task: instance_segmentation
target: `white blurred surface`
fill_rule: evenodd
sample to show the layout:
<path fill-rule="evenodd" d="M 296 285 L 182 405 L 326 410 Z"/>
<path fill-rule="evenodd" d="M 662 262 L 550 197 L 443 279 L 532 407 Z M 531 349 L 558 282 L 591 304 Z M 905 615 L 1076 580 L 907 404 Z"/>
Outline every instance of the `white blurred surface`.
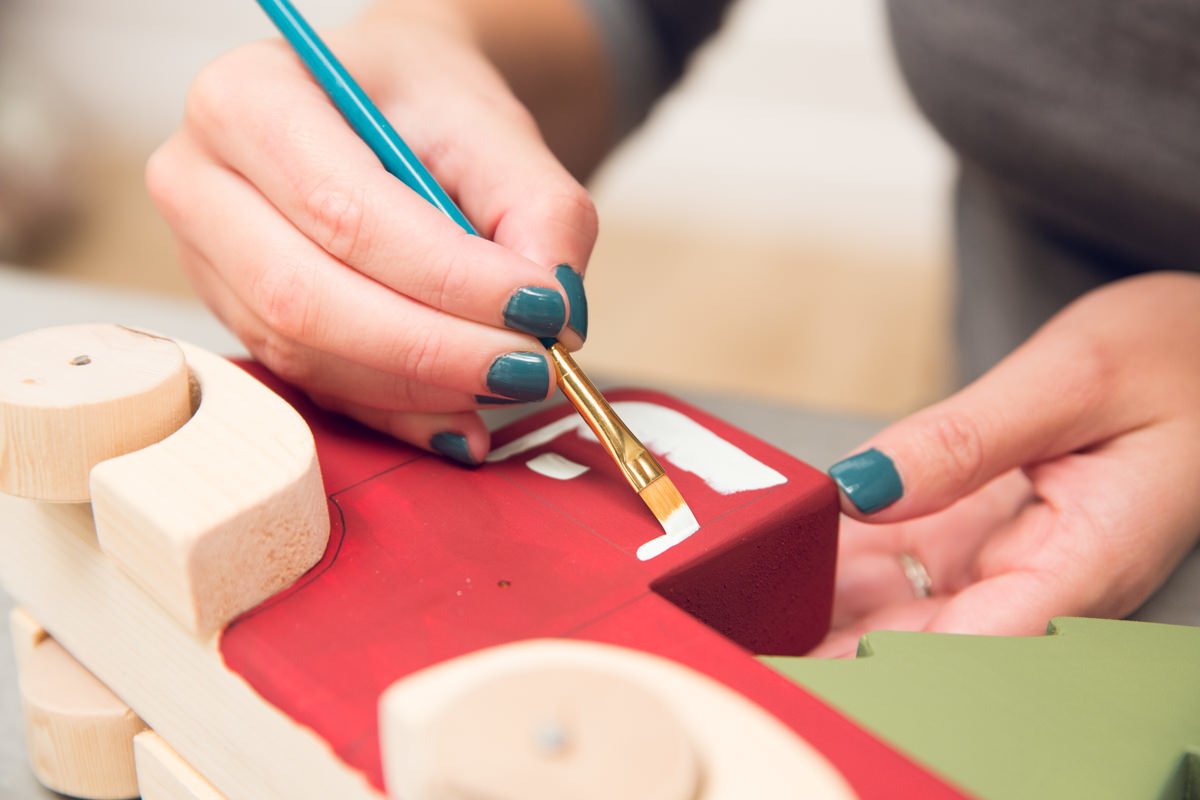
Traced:
<path fill-rule="evenodd" d="M 645 127 L 629 140 L 598 177 L 594 187 L 604 223 L 660 221 L 677 229 L 711 230 L 714 226 L 732 234 L 762 235 L 778 241 L 861 239 L 867 230 L 880 250 L 938 252 L 947 230 L 944 198 L 951 171 L 950 155 L 914 111 L 892 62 L 882 6 L 878 1 L 845 3 L 838 0 L 745 0 L 735 8 L 722 32 L 698 55 L 682 86 L 658 107 Z"/>
<path fill-rule="evenodd" d="M 819 230 L 823 236 L 861 235 L 864 221 L 869 219 L 873 236 L 923 246 L 944 232 L 941 199 L 949 170 L 944 150 L 911 109 L 891 63 L 879 1 L 847 3 L 836 0 L 743 0 L 733 9 L 725 29 L 699 55 L 685 81 L 600 175 L 594 187 L 606 221 L 707 227 L 714 224 L 791 239 Z M 254 0 L 210 0 L 190 3 L 159 0 L 10 0 L 0 11 L 0 59 L 61 88 L 64 100 L 84 119 L 88 136 L 119 140 L 147 153 L 177 126 L 190 78 L 210 59 L 244 42 L 275 34 Z M 350 20 L 366 0 L 299 0 L 297 5 L 317 28 Z"/>
<path fill-rule="evenodd" d="M 246 354 L 245 347 L 197 300 L 176 299 L 130 290 L 88 285 L 78 281 L 49 278 L 23 268 L 0 264 L 0 340 L 41 328 L 82 323 L 114 323 L 153 331 L 200 346 L 222 355 L 237 356 Z"/>
<path fill-rule="evenodd" d="M 59 86 L 66 101 L 84 118 L 88 136 L 117 140 L 148 152 L 176 127 L 181 116 L 186 89 L 196 71 L 215 56 L 245 42 L 274 35 L 274 29 L 254 0 L 205 0 L 198 2 L 167 0 L 8 0 L 0 8 L 0 59 L 24 71 L 35 71 Z M 365 0 L 299 0 L 298 5 L 314 27 L 323 27 L 345 23 L 365 4 Z"/>

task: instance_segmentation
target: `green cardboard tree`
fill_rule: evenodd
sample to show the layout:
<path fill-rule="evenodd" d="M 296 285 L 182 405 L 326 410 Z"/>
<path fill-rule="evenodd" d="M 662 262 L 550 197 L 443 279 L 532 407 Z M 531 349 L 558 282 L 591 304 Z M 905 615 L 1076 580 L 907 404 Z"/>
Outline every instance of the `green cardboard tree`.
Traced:
<path fill-rule="evenodd" d="M 1116 800 L 1200 800 L 1200 628 L 1125 621 L 1061 618 L 1051 621 L 1046 637 L 993 637 L 921 633 L 877 632 L 863 637 L 855 660 L 837 661 L 797 658 L 763 658 L 764 662 L 821 697 L 877 734 L 969 791 L 986 798 L 1112 798 Z"/>

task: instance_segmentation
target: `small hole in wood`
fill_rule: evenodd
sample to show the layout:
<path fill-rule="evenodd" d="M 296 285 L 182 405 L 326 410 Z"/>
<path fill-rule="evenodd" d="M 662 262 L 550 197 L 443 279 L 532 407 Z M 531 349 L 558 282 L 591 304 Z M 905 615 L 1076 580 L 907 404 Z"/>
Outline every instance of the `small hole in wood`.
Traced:
<path fill-rule="evenodd" d="M 557 721 L 547 720 L 538 725 L 534 733 L 534 739 L 537 747 L 545 756 L 562 756 L 568 750 L 570 742 L 567 732 Z"/>
<path fill-rule="evenodd" d="M 77 366 L 87 365 L 91 363 L 90 357 L 86 355 L 80 355 L 73 358 L 70 362 L 70 364 Z"/>

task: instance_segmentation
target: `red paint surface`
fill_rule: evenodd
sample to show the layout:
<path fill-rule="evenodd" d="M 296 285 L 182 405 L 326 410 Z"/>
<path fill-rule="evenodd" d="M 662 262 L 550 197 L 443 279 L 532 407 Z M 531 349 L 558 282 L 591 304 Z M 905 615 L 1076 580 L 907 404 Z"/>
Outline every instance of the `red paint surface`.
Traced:
<path fill-rule="evenodd" d="M 323 560 L 289 589 L 233 622 L 222 635 L 220 649 L 229 668 L 243 676 L 264 698 L 326 740 L 340 757 L 382 790 L 377 713 L 378 697 L 393 681 L 426 667 L 481 648 L 536 637 L 569 637 L 608 642 L 658 653 L 719 679 L 769 710 L 826 755 L 863 797 L 894 797 L 896 788 L 910 786 L 923 797 L 960 796 L 795 685 L 758 663 L 749 653 L 800 654 L 821 639 L 828 627 L 836 546 L 837 496 L 829 479 L 796 459 L 677 400 L 648 392 L 614 392 L 610 399 L 653 402 L 679 410 L 788 478 L 787 484 L 722 496 L 694 475 L 665 465 L 703 527 L 691 538 L 646 563 L 636 560 L 636 548 L 662 531 L 601 448 L 571 433 L 502 462 L 468 470 L 317 410 L 299 394 L 250 365 L 249 370 L 295 405 L 313 430 L 331 510 L 331 539 Z M 586 474 L 564 482 L 526 468 L 525 461 L 549 450 L 591 467 Z M 495 432 L 495 446 L 574 411 L 564 405 Z"/>

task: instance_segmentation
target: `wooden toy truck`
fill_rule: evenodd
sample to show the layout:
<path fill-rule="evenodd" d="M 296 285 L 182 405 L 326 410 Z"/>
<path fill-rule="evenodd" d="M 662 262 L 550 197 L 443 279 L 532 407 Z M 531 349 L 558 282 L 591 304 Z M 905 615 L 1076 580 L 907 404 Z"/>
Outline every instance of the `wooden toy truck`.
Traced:
<path fill-rule="evenodd" d="M 610 395 L 622 415 L 664 463 L 702 525 L 686 540 L 669 542 L 570 407 L 560 406 L 497 431 L 487 465 L 463 468 L 324 413 L 255 365 L 238 366 L 197 348 L 119 326 L 75 326 L 31 333 L 0 344 L 0 582 L 20 603 L 13 628 L 33 768 L 46 786 L 79 797 L 215 800 L 561 798 L 727 799 L 959 797 L 959 793 L 754 657 L 801 655 L 828 630 L 837 530 L 837 495 L 827 477 L 776 449 L 668 396 L 635 391 Z"/>

